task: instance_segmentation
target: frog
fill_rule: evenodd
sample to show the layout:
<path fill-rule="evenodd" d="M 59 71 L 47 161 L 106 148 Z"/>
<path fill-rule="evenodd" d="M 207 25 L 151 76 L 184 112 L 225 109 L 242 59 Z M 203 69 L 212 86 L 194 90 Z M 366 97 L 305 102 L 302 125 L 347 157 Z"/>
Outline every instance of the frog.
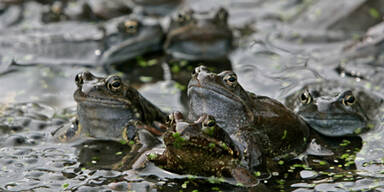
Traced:
<path fill-rule="evenodd" d="M 15 63 L 21 65 L 45 64 L 48 65 L 68 65 L 97 66 L 108 66 L 126 61 L 148 52 L 157 51 L 161 49 L 164 34 L 160 25 L 156 20 L 149 18 L 141 18 L 138 16 L 123 16 L 100 23 L 88 23 L 73 21 L 53 23 L 38 27 L 24 28 L 14 28 L 0 33 L 2 37 L 0 41 L 2 49 L 0 50 L 1 64 Z"/>
<path fill-rule="evenodd" d="M 153 104 L 145 98 L 134 88 L 124 83 L 118 75 L 112 75 L 105 77 L 98 77 L 87 71 L 76 74 L 75 81 L 77 88 L 74 94 L 74 98 L 77 103 L 77 116 L 72 125 L 55 134 L 58 139 L 62 141 L 72 141 L 82 136 L 104 139 L 131 141 L 138 137 L 137 122 L 141 123 L 140 129 L 144 129 L 157 136 L 162 134 L 162 123 L 166 122 L 168 116 Z"/>
<path fill-rule="evenodd" d="M 377 107 L 382 101 L 379 97 L 360 86 L 350 84 L 336 80 L 320 80 L 306 83 L 300 89 L 292 91 L 285 99 L 285 104 L 303 118 L 310 127 L 323 135 L 330 137 L 357 136 L 366 131 L 376 123 L 374 121 Z"/>
<path fill-rule="evenodd" d="M 266 167 L 266 163 L 270 160 L 275 161 L 295 158 L 300 154 L 304 153 L 307 148 L 310 134 L 310 130 L 304 120 L 287 107 L 275 99 L 265 96 L 257 95 L 247 91 L 241 86 L 237 80 L 237 75 L 232 71 L 223 71 L 218 74 L 210 72 L 205 66 L 198 66 L 194 71 L 188 85 L 189 112 L 188 117 L 191 119 L 195 119 L 203 114 L 207 114 L 215 117 L 217 124 L 225 130 L 239 147 L 243 154 L 247 162 L 247 169 L 254 170 L 260 167 Z"/>
<path fill-rule="evenodd" d="M 154 154 L 148 155 L 148 158 L 158 166 L 169 171 L 181 174 L 189 174 L 202 176 L 233 177 L 238 182 L 248 186 L 254 186 L 259 184 L 258 179 L 247 170 L 246 166 L 242 165 L 241 152 L 240 150 L 225 130 L 218 126 L 214 117 L 206 114 L 201 115 L 197 120 L 191 122 L 185 119 L 182 113 L 175 112 L 170 115 L 168 125 L 168 130 L 163 136 L 163 140 L 166 147 L 162 154 Z"/>
<path fill-rule="evenodd" d="M 179 6 L 182 2 L 182 0 L 132 0 L 133 4 L 137 7 L 141 8 L 143 13 L 150 16 L 163 17 L 168 15 Z"/>
<path fill-rule="evenodd" d="M 232 48 L 233 34 L 227 22 L 228 18 L 228 12 L 224 8 L 220 8 L 216 11 L 206 12 L 197 12 L 191 9 L 179 11 L 176 15 L 172 17 L 164 45 L 164 49 L 166 53 L 175 59 L 192 61 L 205 60 L 219 60 L 225 58 Z"/>
<path fill-rule="evenodd" d="M 8 3 L 6 2 L 1 2 L 0 5 L 0 28 L 3 29 L 13 26 L 20 22 L 20 20 L 22 20 L 23 15 L 24 7 L 20 2 L 16 1 L 12 1 Z"/>
<path fill-rule="evenodd" d="M 66 21 L 68 20 L 87 21 L 98 21 L 107 20 L 116 17 L 124 15 L 129 15 L 132 11 L 125 1 L 108 1 L 102 0 L 90 1 L 84 0 L 78 1 L 66 0 L 64 1 L 55 1 L 44 8 L 46 9 L 42 12 L 41 17 L 42 22 L 46 23 Z"/>
<path fill-rule="evenodd" d="M 381 75 L 384 70 L 381 66 L 383 62 L 383 55 L 381 51 L 383 47 L 383 43 L 384 37 L 382 33 L 384 30 L 384 22 L 382 22 L 368 29 L 366 33 L 359 38 L 344 46 L 336 58 L 330 60 L 329 63 L 334 64 L 335 62 L 339 65 L 334 69 L 340 76 L 353 78 L 359 80 L 363 80 L 371 82 L 376 85 L 382 85 L 381 80 L 382 75 Z"/>

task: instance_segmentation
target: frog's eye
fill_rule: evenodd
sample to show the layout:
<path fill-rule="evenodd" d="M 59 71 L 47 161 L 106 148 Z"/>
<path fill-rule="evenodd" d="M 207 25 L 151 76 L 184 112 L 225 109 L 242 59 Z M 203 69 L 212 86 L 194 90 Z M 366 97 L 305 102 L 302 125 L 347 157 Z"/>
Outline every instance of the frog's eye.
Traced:
<path fill-rule="evenodd" d="M 230 74 L 225 75 L 223 79 L 226 84 L 231 87 L 235 87 L 237 84 L 237 78 L 236 74 L 232 73 Z"/>
<path fill-rule="evenodd" d="M 78 73 L 75 77 L 75 82 L 78 87 L 80 87 L 83 83 L 82 73 Z"/>
<path fill-rule="evenodd" d="M 299 98 L 302 104 L 310 104 L 312 101 L 312 97 L 310 93 L 306 90 L 306 91 L 303 92 L 300 96 L 300 98 Z"/>
<path fill-rule="evenodd" d="M 351 106 L 356 102 L 356 98 L 351 94 L 352 95 L 347 95 L 342 99 L 342 103 L 346 106 Z"/>
<path fill-rule="evenodd" d="M 129 20 L 125 21 L 121 23 L 119 23 L 118 28 L 119 31 L 125 33 L 129 34 L 133 34 L 137 33 L 139 26 L 139 25 L 138 21 L 132 20 Z"/>
<path fill-rule="evenodd" d="M 208 134 L 206 135 L 212 136 L 214 135 L 215 127 L 216 127 L 216 123 L 215 119 L 211 118 L 207 118 L 204 122 L 203 120 L 202 127 L 202 129 L 203 133 Z"/>
<path fill-rule="evenodd" d="M 209 127 L 214 127 L 216 124 L 215 120 L 211 120 L 213 119 L 210 120 L 204 124 L 204 126 Z"/>
<path fill-rule="evenodd" d="M 107 83 L 107 87 L 110 91 L 114 92 L 118 92 L 121 88 L 122 86 L 121 79 L 117 76 L 110 76 L 112 77 L 108 78 Z"/>
<path fill-rule="evenodd" d="M 187 11 L 185 12 L 179 12 L 176 17 L 176 22 L 180 23 L 184 23 L 192 19 L 191 18 L 192 11 Z"/>

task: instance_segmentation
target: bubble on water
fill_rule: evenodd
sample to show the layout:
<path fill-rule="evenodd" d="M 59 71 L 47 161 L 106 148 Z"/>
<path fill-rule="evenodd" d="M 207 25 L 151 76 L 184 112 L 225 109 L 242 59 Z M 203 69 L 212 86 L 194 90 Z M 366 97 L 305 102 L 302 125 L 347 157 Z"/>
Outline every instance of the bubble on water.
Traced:
<path fill-rule="evenodd" d="M 94 54 L 97 56 L 101 55 L 101 50 L 98 49 L 94 51 Z"/>

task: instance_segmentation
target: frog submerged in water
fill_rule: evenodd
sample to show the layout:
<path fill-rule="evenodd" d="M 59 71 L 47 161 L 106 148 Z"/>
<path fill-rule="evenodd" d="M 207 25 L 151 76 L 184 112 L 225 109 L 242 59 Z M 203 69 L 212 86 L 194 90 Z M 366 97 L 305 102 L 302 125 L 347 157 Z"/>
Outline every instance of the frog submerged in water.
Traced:
<path fill-rule="evenodd" d="M 232 140 L 227 132 L 216 124 L 214 116 L 204 115 L 200 116 L 196 121 L 192 122 L 186 121 L 181 113 L 176 112 L 170 115 L 171 122 L 169 124 L 169 129 L 163 136 L 164 143 L 166 147 L 165 151 L 160 155 L 148 156 L 157 165 L 174 172 L 184 174 L 190 174 L 206 176 L 229 177 L 234 177 L 236 181 L 245 185 L 250 186 L 258 185 L 258 181 L 249 171 L 241 160 L 241 153 L 238 147 Z M 257 187 L 263 187 L 261 185 Z"/>
<path fill-rule="evenodd" d="M 40 27 L 34 27 L 26 29 L 16 28 L 2 32 L 0 41 L 1 47 L 0 51 L 1 63 L 10 63 L 15 62 L 18 64 L 59 64 L 82 65 L 94 66 L 95 65 L 108 65 L 123 62 L 134 58 L 139 55 L 154 51 L 160 50 L 163 38 L 163 32 L 159 23 L 153 19 L 147 18 L 146 19 L 132 16 L 115 18 L 101 24 L 70 22 L 65 22 L 50 24 Z"/>
<path fill-rule="evenodd" d="M 265 162 L 262 158 L 271 158 L 275 160 L 295 157 L 306 150 L 309 133 L 309 129 L 302 119 L 286 107 L 276 100 L 263 96 L 258 96 L 252 93 L 245 91 L 237 81 L 237 77 L 235 73 L 231 71 L 224 71 L 218 74 L 208 72 L 204 66 L 196 67 L 188 86 L 188 93 L 190 108 L 189 119 L 195 119 L 204 114 L 214 116 L 218 125 L 228 132 L 231 137 L 237 144 L 244 157 L 248 163 L 248 169 L 251 170 Z"/>
<path fill-rule="evenodd" d="M 369 94 L 364 89 L 364 88 L 341 83 L 337 81 L 320 81 L 307 84 L 303 88 L 286 97 L 286 104 L 305 120 L 309 126 L 323 135 L 332 137 L 356 135 L 367 129 L 369 124 L 374 124 L 371 121 L 375 115 L 375 108 L 379 105 L 380 101 L 379 98 Z"/>
<path fill-rule="evenodd" d="M 239 156 L 239 154 L 228 134 L 223 130 L 216 126 L 214 118 L 212 116 L 202 115 L 199 119 L 192 123 L 185 121 L 181 113 L 176 112 L 171 115 L 171 120 L 169 130 L 164 134 L 163 138 L 166 149 L 163 155 L 159 156 L 156 161 L 166 169 L 169 169 L 179 173 L 188 173 L 198 175 L 204 175 L 208 176 L 213 175 L 222 176 L 228 167 L 234 166 Z M 197 165 L 196 162 L 202 162 Z"/>
<path fill-rule="evenodd" d="M 68 20 L 85 21 L 94 21 L 107 20 L 116 17 L 129 14 L 133 11 L 131 9 L 124 0 L 115 0 L 111 1 L 105 0 L 91 0 L 93 1 L 83 0 L 76 1 L 70 0 L 65 0 L 63 1 L 57 1 L 51 2 L 50 6 L 44 7 L 46 8 L 41 15 L 42 22 L 47 23 L 64 21 Z"/>
<path fill-rule="evenodd" d="M 197 13 L 192 10 L 185 11 L 184 13 L 178 13 L 176 17 L 172 18 L 164 47 L 166 53 L 177 59 L 194 60 L 219 60 L 225 58 L 231 49 L 233 36 L 231 31 L 227 24 L 228 14 L 224 8 L 220 8 L 213 16 L 209 13 Z"/>
<path fill-rule="evenodd" d="M 160 130 L 153 127 L 160 128 L 161 124 L 165 122 L 168 116 L 142 96 L 137 90 L 123 83 L 119 76 L 113 75 L 104 78 L 95 76 L 89 72 L 83 72 L 76 75 L 75 81 L 78 88 L 74 94 L 74 98 L 77 103 L 77 122 L 72 128 L 65 130 L 64 134 L 59 134 L 59 139 L 64 140 L 70 140 L 79 135 L 84 135 L 97 138 L 121 140 L 119 139 L 131 140 L 135 138 L 137 130 L 136 131 L 135 120 L 142 122 L 145 125 L 144 128 L 157 135 L 161 134 Z"/>
<path fill-rule="evenodd" d="M 132 0 L 132 1 L 136 6 L 141 8 L 144 14 L 152 16 L 165 16 L 169 14 L 180 5 L 183 0 Z"/>

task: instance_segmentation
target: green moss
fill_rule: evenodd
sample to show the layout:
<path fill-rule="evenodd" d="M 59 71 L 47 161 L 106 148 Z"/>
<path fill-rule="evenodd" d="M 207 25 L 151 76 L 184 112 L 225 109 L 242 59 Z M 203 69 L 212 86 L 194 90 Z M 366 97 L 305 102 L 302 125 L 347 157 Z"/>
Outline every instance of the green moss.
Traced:
<path fill-rule="evenodd" d="M 186 181 L 180 186 L 184 189 L 186 189 L 189 182 L 190 181 Z"/>
<path fill-rule="evenodd" d="M 150 82 L 154 79 L 152 77 L 148 76 L 140 76 L 139 79 L 141 82 L 146 83 Z"/>
<path fill-rule="evenodd" d="M 153 153 L 149 153 L 147 156 L 148 159 L 151 160 L 155 160 L 157 158 L 157 154 Z"/>
<path fill-rule="evenodd" d="M 137 56 L 136 59 L 137 64 L 141 67 L 147 67 L 152 66 L 156 64 L 157 64 L 157 60 L 156 59 L 152 59 L 147 61 L 141 56 Z"/>
<path fill-rule="evenodd" d="M 181 134 L 177 132 L 174 132 L 172 135 L 172 136 L 174 139 L 174 143 L 173 143 L 175 147 L 181 147 L 181 146 L 185 141 L 185 139 L 179 135 Z"/>
<path fill-rule="evenodd" d="M 226 143 L 221 142 L 220 145 L 223 149 L 228 150 L 228 145 L 227 147 Z"/>
<path fill-rule="evenodd" d="M 284 130 L 283 135 L 281 139 L 284 140 L 287 136 L 287 130 Z"/>
<path fill-rule="evenodd" d="M 220 178 L 212 176 L 208 178 L 208 181 L 212 184 L 217 184 L 221 183 L 225 181 L 224 178 Z"/>
<path fill-rule="evenodd" d="M 202 130 L 204 133 L 210 136 L 213 136 L 214 135 L 215 127 L 214 126 L 212 127 L 204 127 Z"/>
<path fill-rule="evenodd" d="M 341 141 L 343 142 L 339 144 L 339 145 L 344 147 L 349 145 L 351 142 L 348 140 L 343 139 L 345 140 Z"/>
<path fill-rule="evenodd" d="M 319 161 L 318 163 L 321 165 L 327 165 L 327 162 L 325 161 Z"/>
<path fill-rule="evenodd" d="M 182 91 L 186 90 L 187 86 L 186 88 L 186 85 L 181 84 L 177 82 L 174 84 L 175 88 L 176 88 Z"/>
<path fill-rule="evenodd" d="M 171 71 L 172 73 L 176 73 L 180 72 L 181 68 L 180 70 L 180 66 L 176 65 L 174 65 L 171 67 Z"/>
<path fill-rule="evenodd" d="M 119 143 L 123 145 L 127 144 L 127 141 L 123 139 L 122 139 L 118 142 L 121 142 Z"/>
<path fill-rule="evenodd" d="M 62 185 L 63 188 L 67 188 L 69 185 L 70 184 L 66 183 Z"/>
<path fill-rule="evenodd" d="M 370 16 L 375 19 L 379 19 L 380 18 L 380 14 L 378 10 L 374 8 L 370 8 L 369 11 Z"/>
<path fill-rule="evenodd" d="M 260 171 L 256 171 L 255 170 L 254 175 L 257 177 L 261 176 L 261 172 Z"/>

